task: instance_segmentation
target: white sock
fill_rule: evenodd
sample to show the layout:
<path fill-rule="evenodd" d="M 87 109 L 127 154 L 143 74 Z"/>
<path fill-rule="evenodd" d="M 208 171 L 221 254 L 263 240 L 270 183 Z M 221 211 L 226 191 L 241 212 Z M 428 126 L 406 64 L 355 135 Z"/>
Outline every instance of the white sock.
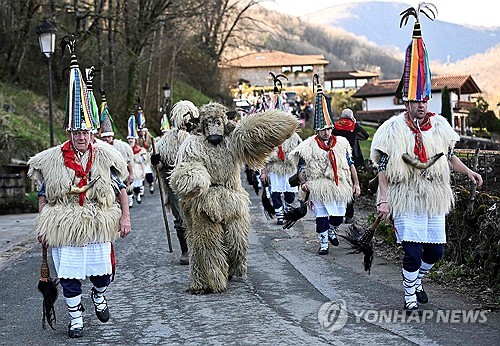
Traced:
<path fill-rule="evenodd" d="M 421 266 L 419 270 L 416 282 L 416 291 L 420 292 L 423 291 L 422 280 L 423 277 L 428 274 L 430 270 L 434 265 L 435 264 L 429 264 L 422 261 L 421 264 Z"/>
<path fill-rule="evenodd" d="M 409 307 L 409 305 L 417 304 L 416 293 L 415 295 L 416 289 L 416 282 L 419 271 L 409 272 L 403 269 L 402 271 L 403 277 L 403 287 L 405 291 L 405 298 L 406 306 Z"/>
<path fill-rule="evenodd" d="M 105 290 L 106 292 L 107 287 L 106 285 L 106 287 L 102 287 L 100 288 L 94 287 L 95 291 L 96 291 L 94 295 L 94 292 L 92 292 L 92 297 L 93 301 L 96 306 L 98 311 L 101 311 L 105 309 L 106 305 L 106 301 L 104 295 Z"/>
<path fill-rule="evenodd" d="M 68 298 L 65 297 L 65 300 L 68 307 L 68 311 L 71 319 L 70 324 L 71 322 L 71 329 L 78 328 L 83 328 L 83 317 L 82 312 L 80 308 L 81 299 L 81 295 L 79 295 L 74 297 Z"/>

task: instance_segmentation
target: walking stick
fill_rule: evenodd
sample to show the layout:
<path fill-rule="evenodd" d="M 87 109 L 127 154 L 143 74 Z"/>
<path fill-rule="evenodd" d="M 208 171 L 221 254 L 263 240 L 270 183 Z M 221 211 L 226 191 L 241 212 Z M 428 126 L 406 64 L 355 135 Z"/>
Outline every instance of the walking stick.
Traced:
<path fill-rule="evenodd" d="M 42 243 L 42 254 L 41 273 L 38 285 L 38 290 L 42 293 L 43 297 L 43 309 L 42 326 L 45 330 L 47 323 L 52 329 L 56 329 L 52 326 L 56 321 L 55 311 L 54 306 L 55 301 L 57 300 L 58 294 L 57 286 L 58 282 L 57 281 L 53 281 L 50 275 L 47 257 L 47 247 Z"/>
<path fill-rule="evenodd" d="M 165 185 L 165 179 L 160 175 L 160 171 L 157 166 L 158 165 L 153 165 L 155 173 L 158 178 L 158 182 L 159 186 L 161 202 L 162 209 L 166 232 L 167 238 L 168 248 L 168 252 L 171 253 L 173 252 L 172 246 L 171 235 L 170 237 L 169 227 L 166 208 L 165 205 L 165 200 L 167 199 L 164 194 L 166 190 Z M 152 138 L 152 142 L 153 154 L 156 154 L 156 149 L 155 142 L 154 138 Z"/>

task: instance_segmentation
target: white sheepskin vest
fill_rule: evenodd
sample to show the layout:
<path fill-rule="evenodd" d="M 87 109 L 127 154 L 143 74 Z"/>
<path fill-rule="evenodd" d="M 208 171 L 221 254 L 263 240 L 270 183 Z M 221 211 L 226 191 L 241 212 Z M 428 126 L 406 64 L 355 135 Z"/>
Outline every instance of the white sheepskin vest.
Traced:
<path fill-rule="evenodd" d="M 407 164 L 402 160 L 402 156 L 405 152 L 413 158 L 417 158 L 414 153 L 415 137 L 405 122 L 403 113 L 389 119 L 378 128 L 373 138 L 371 149 L 371 160 L 376 164 L 378 164 L 381 153 L 386 153 L 389 157 L 386 172 L 388 183 L 388 200 L 392 215 L 401 215 L 427 213 L 431 216 L 448 213 L 454 203 L 452 190 L 450 184 L 450 167 L 447 155 L 450 148 L 454 148 L 456 142 L 460 139 L 444 117 L 437 115 L 430 117 L 432 127 L 428 130 L 422 132 L 422 138 L 428 158 L 440 153 L 446 154 L 430 167 L 423 171 Z"/>
<path fill-rule="evenodd" d="M 131 146 L 123 141 L 115 139 L 113 141 L 113 147 L 120 152 L 120 153 L 127 163 L 131 161 L 132 160 L 133 152 Z"/>
<path fill-rule="evenodd" d="M 146 149 L 142 148 L 141 149 L 138 153 L 133 153 L 132 161 L 133 163 L 133 170 L 135 179 L 140 179 L 145 173 L 145 168 L 147 157 L 147 153 Z"/>
<path fill-rule="evenodd" d="M 99 142 L 93 145 L 95 154 L 90 174 L 90 181 L 99 176 L 100 178 L 86 193 L 83 207 L 78 204 L 78 195 L 68 193 L 71 185 L 76 185 L 80 179 L 76 176 L 73 170 L 65 166 L 61 149 L 62 145 L 40 152 L 28 161 L 29 168 L 28 175 L 34 180 L 38 191 L 44 181 L 47 203 L 37 217 L 34 224 L 34 228 L 41 237 L 51 246 L 65 246 L 70 245 L 81 246 L 91 242 L 103 242 L 115 240 L 119 233 L 119 221 L 121 214 L 121 210 L 115 196 L 110 176 L 110 170 L 113 166 L 119 178 L 123 180 L 127 177 L 127 169 L 125 161 L 119 152 L 107 143 Z"/>
<path fill-rule="evenodd" d="M 160 160 L 164 165 L 174 167 L 176 158 L 180 146 L 189 135 L 189 133 L 185 131 L 174 128 L 171 130 L 166 132 L 163 137 L 159 139 L 156 145 L 156 149 L 160 156 Z"/>
<path fill-rule="evenodd" d="M 340 201 L 344 203 L 348 203 L 352 200 L 353 196 L 352 182 L 350 169 L 346 157 L 347 151 L 351 156 L 351 149 L 347 140 L 343 137 L 337 136 L 337 142 L 333 150 L 337 162 L 338 186 L 334 182 L 334 172 L 328 157 L 328 152 L 320 148 L 315 139 L 316 135 L 314 135 L 305 140 L 289 154 L 289 158 L 298 161 L 301 156 L 306 162 L 305 172 L 307 183 L 310 188 L 310 199 L 321 202 L 326 203 L 334 201 Z"/>
<path fill-rule="evenodd" d="M 285 159 L 283 162 L 278 156 L 278 149 L 275 149 L 271 155 L 270 155 L 266 164 L 266 171 L 269 173 L 273 173 L 284 176 L 289 176 L 295 174 L 297 170 L 297 161 L 290 158 L 288 158 L 288 154 L 300 144 L 302 140 L 298 134 L 294 133 L 293 135 L 282 144 L 282 148 L 285 155 Z"/>

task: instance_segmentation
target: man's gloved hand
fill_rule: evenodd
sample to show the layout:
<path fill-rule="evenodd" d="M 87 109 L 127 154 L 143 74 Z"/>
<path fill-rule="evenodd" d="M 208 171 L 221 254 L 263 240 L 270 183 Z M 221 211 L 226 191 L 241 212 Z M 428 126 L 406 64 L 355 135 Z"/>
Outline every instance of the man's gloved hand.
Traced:
<path fill-rule="evenodd" d="M 154 165 L 158 165 L 160 162 L 160 154 L 158 153 L 156 154 L 151 155 L 151 163 Z"/>

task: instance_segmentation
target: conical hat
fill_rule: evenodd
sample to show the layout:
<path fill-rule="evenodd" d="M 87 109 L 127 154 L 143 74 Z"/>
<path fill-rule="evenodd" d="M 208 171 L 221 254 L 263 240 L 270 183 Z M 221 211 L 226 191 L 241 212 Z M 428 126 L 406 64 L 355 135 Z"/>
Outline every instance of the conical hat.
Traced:
<path fill-rule="evenodd" d="M 106 96 L 104 90 L 101 90 L 102 100 L 101 98 L 100 117 L 100 137 L 115 136 L 115 132 L 116 128 L 115 124 L 111 116 L 107 102 Z"/>
<path fill-rule="evenodd" d="M 100 119 L 99 109 L 95 97 L 93 89 L 93 81 L 95 68 L 96 67 L 92 66 L 85 69 L 86 77 L 86 84 L 88 92 L 91 109 L 93 126 L 93 133 L 97 133 L 100 127 Z"/>
<path fill-rule="evenodd" d="M 63 52 L 67 46 L 71 55 L 71 59 L 66 104 L 66 112 L 65 116 L 64 127 L 67 131 L 84 130 L 93 130 L 92 113 L 92 108 L 89 97 L 88 91 L 78 64 L 77 58 L 74 52 L 75 39 L 73 35 L 68 35 L 61 40 L 61 44 Z"/>
<path fill-rule="evenodd" d="M 136 119 L 134 115 L 131 115 L 128 120 L 128 124 L 127 129 L 128 130 L 127 139 L 131 138 L 135 138 L 135 139 L 139 138 L 138 134 L 137 129 Z"/>
<path fill-rule="evenodd" d="M 424 42 L 422 36 L 421 28 L 419 20 L 419 14 L 424 13 L 429 19 L 434 20 L 437 14 L 437 10 L 433 4 L 429 3 L 420 3 L 417 10 L 412 7 L 401 13 L 402 17 L 400 25 L 406 24 L 410 16 L 415 17 L 416 21 L 414 25 L 412 36 L 412 40 L 406 50 L 404 69 L 402 77 L 396 93 L 398 97 L 402 97 L 403 101 L 426 101 L 430 99 L 432 95 L 431 84 L 431 73 L 428 53 Z"/>
<path fill-rule="evenodd" d="M 316 131 L 334 127 L 333 126 L 331 104 L 331 98 L 324 95 L 321 84 L 317 83 L 316 86 L 317 90 L 315 99 L 314 112 L 314 130 Z"/>
<path fill-rule="evenodd" d="M 170 130 L 171 128 L 170 122 L 168 118 L 167 114 L 163 114 L 163 115 L 160 122 L 160 130 L 163 134 L 164 133 Z"/>

